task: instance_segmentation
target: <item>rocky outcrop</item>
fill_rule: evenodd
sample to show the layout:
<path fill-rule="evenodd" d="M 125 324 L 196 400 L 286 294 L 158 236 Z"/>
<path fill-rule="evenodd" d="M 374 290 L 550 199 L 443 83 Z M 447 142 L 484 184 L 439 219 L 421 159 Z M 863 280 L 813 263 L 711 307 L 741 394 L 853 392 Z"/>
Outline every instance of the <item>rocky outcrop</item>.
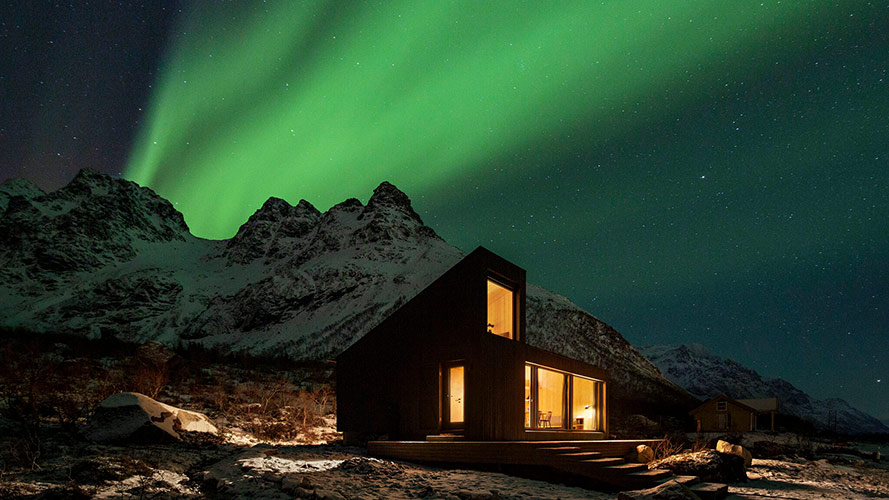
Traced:
<path fill-rule="evenodd" d="M 744 466 L 744 459 L 737 455 L 721 453 L 714 450 L 705 450 L 697 452 L 682 453 L 648 463 L 649 469 L 669 469 L 674 475 L 689 476 L 696 476 L 705 481 L 712 481 L 722 483 L 746 482 L 747 478 Z"/>
<path fill-rule="evenodd" d="M 91 440 L 101 442 L 140 442 L 151 443 L 161 441 L 181 441 L 190 433 L 206 434 L 213 437 L 218 434 L 217 428 L 207 416 L 200 413 L 177 408 L 159 402 L 139 393 L 123 392 L 111 395 L 98 406 L 83 431 L 84 436 Z"/>
<path fill-rule="evenodd" d="M 751 452 L 740 445 L 736 445 L 722 440 L 718 440 L 715 449 L 720 453 L 737 455 L 744 459 L 744 465 L 745 469 L 751 466 L 753 458 Z"/>

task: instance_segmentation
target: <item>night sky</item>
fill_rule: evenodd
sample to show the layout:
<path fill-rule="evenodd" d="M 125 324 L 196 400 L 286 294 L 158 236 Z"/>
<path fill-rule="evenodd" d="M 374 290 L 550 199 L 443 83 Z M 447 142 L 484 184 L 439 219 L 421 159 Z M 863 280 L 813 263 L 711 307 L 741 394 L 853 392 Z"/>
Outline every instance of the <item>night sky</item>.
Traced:
<path fill-rule="evenodd" d="M 350 196 L 366 200 L 378 183 L 386 179 L 408 193 L 422 218 L 449 242 L 469 251 L 481 243 L 528 270 L 528 280 L 563 294 L 621 332 L 631 343 L 699 343 L 771 377 L 783 377 L 818 398 L 838 396 L 889 422 L 889 72 L 889 4 L 868 2 L 473 2 L 200 2 L 173 2 L 25 3 L 0 9 L 0 180 L 23 175 L 49 191 L 65 184 L 84 166 L 149 185 L 176 204 L 198 237 L 228 238 L 268 196 L 309 200 L 322 210 Z"/>

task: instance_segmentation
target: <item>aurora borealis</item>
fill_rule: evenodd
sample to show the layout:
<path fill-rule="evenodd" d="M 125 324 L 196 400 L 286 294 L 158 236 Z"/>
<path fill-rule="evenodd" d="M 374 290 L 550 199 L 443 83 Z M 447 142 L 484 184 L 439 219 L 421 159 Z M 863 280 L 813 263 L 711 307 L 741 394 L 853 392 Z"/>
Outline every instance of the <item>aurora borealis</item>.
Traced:
<path fill-rule="evenodd" d="M 700 343 L 769 377 L 783 377 L 817 397 L 841 397 L 889 422 L 889 35 L 889 5 L 866 2 L 480 2 L 199 2 L 179 11 L 171 1 L 163 12 L 140 6 L 114 14 L 120 26 L 94 39 L 83 27 L 70 41 L 89 40 L 57 57 L 12 59 L 44 68 L 32 80 L 40 92 L 18 87 L 10 74 L 0 80 L 37 111 L 8 105 L 0 129 L 2 178 L 24 175 L 55 188 L 83 165 L 122 174 L 173 201 L 197 236 L 227 238 L 270 196 L 310 201 L 322 210 L 351 196 L 365 201 L 379 181 L 388 180 L 410 195 L 418 214 L 447 241 L 469 251 L 480 243 L 527 269 L 529 281 L 559 292 L 618 329 L 631 343 Z M 42 55 L 66 48 L 55 27 L 31 28 L 34 37 L 22 35 L 20 45 Z M 89 75 L 78 71 L 77 56 L 90 50 L 90 56 L 124 53 L 104 68 L 87 64 Z M 133 96 L 112 98 L 99 82 L 121 82 Z M 28 123 L 29 142 L 11 141 L 20 122 Z M 142 26 L 138 43 L 126 41 L 130 26 Z M 92 83 L 88 91 L 66 87 L 72 80 Z M 110 147 L 119 153 L 98 156 L 93 149 Z M 94 114 L 70 113 L 73 104 Z M 3 33 L 15 33 L 14 23 L 5 23 Z"/>
<path fill-rule="evenodd" d="M 604 142 L 641 125 L 647 117 L 679 114 L 690 100 L 730 69 L 722 56 L 736 46 L 753 53 L 782 31 L 806 18 L 807 8 L 758 8 L 686 2 L 658 8 L 659 3 L 559 4 L 489 2 L 466 9 L 456 3 L 403 1 L 353 5 L 336 2 L 278 3 L 261 7 L 201 2 L 179 25 L 127 170 L 127 176 L 178 202 L 194 232 L 205 237 L 226 238 L 272 193 L 287 198 L 304 197 L 326 208 L 352 193 L 368 192 L 385 177 L 412 193 L 433 191 L 469 173 L 483 171 L 500 156 L 560 142 L 573 133 Z M 516 165 L 523 171 L 535 171 L 533 165 Z M 628 124 L 621 114 L 638 115 Z"/>

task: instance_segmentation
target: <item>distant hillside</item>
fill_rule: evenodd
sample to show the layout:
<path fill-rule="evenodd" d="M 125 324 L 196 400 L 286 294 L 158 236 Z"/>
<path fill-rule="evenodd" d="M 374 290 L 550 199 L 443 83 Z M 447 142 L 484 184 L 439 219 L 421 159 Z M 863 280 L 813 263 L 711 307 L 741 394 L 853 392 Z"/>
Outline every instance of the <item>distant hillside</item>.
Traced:
<path fill-rule="evenodd" d="M 817 401 L 782 378 L 766 379 L 753 370 L 746 368 L 735 361 L 714 355 L 700 344 L 674 346 L 670 345 L 643 346 L 640 351 L 657 366 L 666 377 L 700 399 L 707 399 L 722 394 L 736 399 L 778 397 L 781 412 L 806 419 L 822 430 L 827 428 L 829 416 L 836 415 L 837 429 L 850 434 L 871 433 L 889 433 L 889 428 L 877 419 L 853 407 L 843 400 L 836 398 Z"/>

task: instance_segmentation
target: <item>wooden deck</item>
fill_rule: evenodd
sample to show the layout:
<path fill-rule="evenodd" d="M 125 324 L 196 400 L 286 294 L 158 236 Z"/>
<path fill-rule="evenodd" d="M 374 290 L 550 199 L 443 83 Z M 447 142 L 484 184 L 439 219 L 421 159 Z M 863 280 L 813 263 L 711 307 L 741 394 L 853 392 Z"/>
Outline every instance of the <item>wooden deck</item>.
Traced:
<path fill-rule="evenodd" d="M 593 453 L 596 458 L 623 457 L 633 451 L 637 445 L 644 444 L 653 446 L 660 440 L 628 440 L 544 441 L 473 441 L 451 440 L 428 440 L 424 441 L 372 441 L 367 443 L 369 455 L 418 462 L 441 463 L 543 465 L 552 461 L 553 452 Z"/>
<path fill-rule="evenodd" d="M 581 482 L 608 486 L 615 489 L 630 489 L 646 487 L 672 476 L 668 471 L 658 470 L 650 471 L 645 464 L 627 463 L 623 457 L 630 454 L 639 444 L 656 445 L 659 440 L 519 441 L 484 441 L 429 440 L 425 441 L 368 441 L 368 453 L 373 456 L 416 462 L 436 464 L 513 466 L 517 470 L 536 471 L 539 476 L 550 476 L 557 478 L 573 477 Z"/>
<path fill-rule="evenodd" d="M 668 481 L 675 481 L 683 483 L 702 500 L 717 500 L 725 498 L 728 494 L 726 485 L 702 482 L 695 476 L 676 476 L 666 470 L 649 470 L 645 464 L 627 463 L 624 458 L 632 452 L 637 445 L 644 444 L 654 447 L 661 440 L 515 441 L 462 441 L 459 436 L 430 436 L 428 441 L 372 441 L 367 444 L 369 454 L 374 456 L 415 462 L 469 466 L 489 466 L 505 467 L 539 479 L 562 481 L 566 479 L 594 489 L 622 490 L 647 488 Z"/>

